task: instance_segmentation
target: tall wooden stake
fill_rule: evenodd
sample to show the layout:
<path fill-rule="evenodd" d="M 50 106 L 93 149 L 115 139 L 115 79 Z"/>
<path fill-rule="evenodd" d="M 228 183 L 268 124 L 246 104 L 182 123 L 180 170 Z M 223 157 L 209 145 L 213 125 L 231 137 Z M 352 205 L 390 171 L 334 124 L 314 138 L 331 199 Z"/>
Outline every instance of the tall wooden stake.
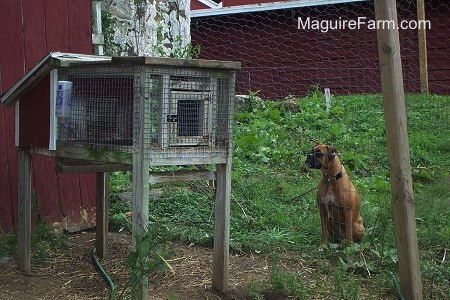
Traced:
<path fill-rule="evenodd" d="M 427 57 L 427 47 L 426 42 L 427 44 L 426 33 L 426 27 L 424 21 L 426 21 L 424 0 L 417 0 L 417 17 L 419 26 L 418 31 L 419 60 L 420 68 L 420 82 L 421 92 L 428 94 L 429 92 L 428 68 Z"/>
<path fill-rule="evenodd" d="M 377 20 L 394 21 L 395 28 L 377 28 L 379 57 L 381 68 L 381 74 L 387 139 L 390 168 L 390 178 L 392 189 L 396 241 L 399 265 L 400 286 L 405 299 L 422 299 L 422 288 L 417 241 L 415 217 L 415 210 L 413 198 L 412 181 L 407 130 L 406 113 L 400 50 L 399 35 L 397 27 L 397 18 L 396 1 L 390 0 L 375 0 L 375 11 Z"/>

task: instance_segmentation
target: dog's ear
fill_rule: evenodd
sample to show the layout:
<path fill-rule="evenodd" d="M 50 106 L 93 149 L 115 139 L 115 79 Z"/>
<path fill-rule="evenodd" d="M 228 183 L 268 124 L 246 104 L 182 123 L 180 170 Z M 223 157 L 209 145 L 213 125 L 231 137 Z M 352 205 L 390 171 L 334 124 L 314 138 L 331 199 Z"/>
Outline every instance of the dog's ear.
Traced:
<path fill-rule="evenodd" d="M 337 150 L 333 147 L 329 147 L 328 152 L 328 161 L 330 161 L 334 159 L 334 158 L 337 154 Z"/>

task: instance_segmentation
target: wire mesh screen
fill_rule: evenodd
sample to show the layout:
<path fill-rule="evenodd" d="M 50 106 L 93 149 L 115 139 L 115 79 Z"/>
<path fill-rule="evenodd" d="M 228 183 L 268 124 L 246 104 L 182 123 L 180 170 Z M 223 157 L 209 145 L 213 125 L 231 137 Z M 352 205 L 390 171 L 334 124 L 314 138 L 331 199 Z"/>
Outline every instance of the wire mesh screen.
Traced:
<path fill-rule="evenodd" d="M 309 1 L 309 6 L 303 1 L 298 1 L 300 7 L 294 8 L 273 10 L 277 3 L 266 6 L 266 10 L 251 11 L 251 9 L 235 10 L 233 14 L 220 14 L 203 16 L 194 10 L 192 14 L 191 30 L 193 43 L 202 45 L 201 58 L 240 61 L 243 67 L 237 74 L 237 94 L 246 94 L 250 91 L 258 91 L 262 97 L 278 100 L 291 95 L 303 96 L 312 85 L 329 88 L 333 94 L 381 93 L 380 67 L 378 60 L 377 33 L 372 23 L 375 19 L 374 1 L 347 1 L 351 3 L 321 5 L 325 1 Z M 418 26 L 425 27 L 427 37 L 429 88 L 432 93 L 445 94 L 450 93 L 450 75 L 448 50 L 450 37 L 450 2 L 446 0 L 438 0 L 426 1 L 426 23 L 418 23 L 416 1 L 408 0 L 399 0 L 397 3 L 404 82 L 406 91 L 411 92 L 420 91 L 420 78 L 418 36 Z M 356 22 L 356 28 L 352 28 L 349 22 Z M 240 4 L 248 4 L 243 1 L 233 1 Z"/>
<path fill-rule="evenodd" d="M 226 72 L 188 69 L 140 67 L 136 69 L 135 95 L 139 95 L 136 104 L 135 115 L 139 115 L 140 106 L 145 106 L 145 120 L 142 125 L 148 133 L 144 133 L 145 143 L 152 162 L 163 160 L 175 160 L 166 163 L 175 164 L 178 159 L 205 159 L 216 156 L 226 157 L 231 139 L 231 129 L 232 107 L 234 91 L 234 86 L 231 82 L 234 76 L 232 72 Z"/>
<path fill-rule="evenodd" d="M 132 143 L 133 135 L 133 122 L 132 118 L 133 98 L 133 74 L 131 68 L 113 68 L 98 67 L 94 68 L 77 68 L 65 69 L 59 73 L 59 80 L 67 80 L 73 83 L 71 99 L 71 118 L 59 120 L 58 137 L 60 144 L 68 145 L 83 145 L 91 148 L 113 150 L 123 150 L 128 151 Z"/>
<path fill-rule="evenodd" d="M 153 67 L 148 66 L 126 67 L 112 67 L 99 66 L 95 67 L 70 68 L 60 71 L 59 80 L 67 80 L 73 83 L 70 118 L 59 119 L 58 134 L 58 144 L 67 147 L 79 146 L 94 149 L 127 152 L 143 152 L 155 164 L 172 164 L 211 163 L 210 158 L 225 160 L 230 150 L 232 118 L 232 109 L 234 98 L 234 72 L 217 70 Z"/>

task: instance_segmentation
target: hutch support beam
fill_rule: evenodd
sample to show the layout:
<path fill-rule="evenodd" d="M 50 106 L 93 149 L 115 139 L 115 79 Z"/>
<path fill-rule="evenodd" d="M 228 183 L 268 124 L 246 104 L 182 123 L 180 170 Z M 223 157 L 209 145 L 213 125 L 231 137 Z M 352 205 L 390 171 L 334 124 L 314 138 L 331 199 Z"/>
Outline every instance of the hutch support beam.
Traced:
<path fill-rule="evenodd" d="M 189 181 L 200 180 L 204 180 L 208 181 L 217 179 L 215 172 L 209 171 L 200 170 L 198 171 L 188 171 L 166 172 L 150 172 L 149 184 L 168 182 Z"/>
<path fill-rule="evenodd" d="M 214 237 L 213 260 L 213 287 L 222 292 L 223 293 L 228 290 L 229 256 L 230 217 L 231 176 L 231 161 L 230 163 L 217 165 L 217 182 L 216 189 L 215 212 L 215 228 Z"/>
<path fill-rule="evenodd" d="M 30 262 L 31 252 L 31 197 L 32 193 L 31 188 L 32 173 L 31 164 L 32 158 L 29 149 L 20 147 L 18 153 L 19 157 L 18 180 L 18 234 L 18 267 L 25 272 L 30 272 L 31 268 Z"/>
<path fill-rule="evenodd" d="M 104 259 L 107 257 L 108 239 L 108 222 L 109 194 L 109 190 L 108 186 L 109 182 L 109 173 L 103 172 L 97 172 L 96 175 L 96 234 L 96 254 L 99 258 Z"/>
<path fill-rule="evenodd" d="M 133 148 L 132 160 L 133 164 L 132 171 L 132 175 L 133 181 L 132 186 L 133 190 L 132 199 L 132 247 L 135 249 L 140 246 L 139 241 L 148 229 L 149 205 L 149 175 L 150 161 L 148 155 L 148 150 L 145 146 L 146 137 L 150 136 L 149 124 L 145 122 L 146 118 L 145 115 L 148 95 L 142 93 L 134 104 L 134 122 L 137 126 L 133 135 L 133 144 L 137 146 Z M 145 274 L 141 279 L 140 290 L 136 296 L 138 300 L 148 300 L 148 278 Z M 140 73 L 135 76 L 141 76 L 141 79 L 145 77 L 145 72 Z"/>

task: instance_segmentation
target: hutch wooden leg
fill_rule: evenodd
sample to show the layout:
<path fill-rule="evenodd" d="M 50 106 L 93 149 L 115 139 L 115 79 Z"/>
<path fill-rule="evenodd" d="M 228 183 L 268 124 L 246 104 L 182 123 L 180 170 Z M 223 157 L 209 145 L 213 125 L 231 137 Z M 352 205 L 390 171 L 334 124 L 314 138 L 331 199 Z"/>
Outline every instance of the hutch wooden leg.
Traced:
<path fill-rule="evenodd" d="M 28 148 L 19 148 L 18 185 L 18 267 L 25 272 L 29 272 L 31 269 L 30 261 L 31 253 L 31 194 L 32 196 L 31 187 L 32 172 L 31 167 L 31 154 Z"/>
<path fill-rule="evenodd" d="M 133 154 L 133 192 L 132 215 L 132 241 L 133 249 L 136 249 L 138 240 L 148 229 L 149 205 L 149 160 L 138 154 Z M 142 278 L 141 290 L 137 296 L 138 300 L 148 300 L 148 277 L 146 276 Z"/>
<path fill-rule="evenodd" d="M 230 220 L 230 207 L 231 185 L 231 161 L 230 163 L 217 165 L 217 173 L 216 177 L 217 182 L 215 206 L 215 229 L 214 238 L 213 261 L 213 287 L 223 293 L 227 291 L 228 287 L 229 250 Z"/>
<path fill-rule="evenodd" d="M 109 196 L 109 191 L 108 187 L 109 179 L 109 173 L 105 172 L 97 172 L 96 175 L 96 234 L 96 255 L 101 259 L 105 259 L 107 255 L 108 241 L 108 218 Z"/>

